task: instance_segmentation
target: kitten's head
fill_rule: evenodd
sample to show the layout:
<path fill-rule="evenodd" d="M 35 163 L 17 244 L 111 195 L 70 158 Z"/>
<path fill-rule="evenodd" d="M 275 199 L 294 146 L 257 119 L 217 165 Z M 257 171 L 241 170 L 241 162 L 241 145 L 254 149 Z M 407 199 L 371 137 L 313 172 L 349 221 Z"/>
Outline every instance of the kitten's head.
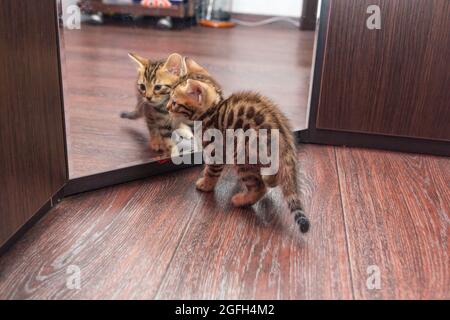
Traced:
<path fill-rule="evenodd" d="M 138 74 L 137 87 L 138 93 L 152 105 L 155 106 L 160 106 L 167 103 L 173 84 L 179 80 L 180 76 L 187 72 L 183 69 L 185 65 L 183 57 L 176 53 L 170 55 L 166 61 L 153 61 L 141 57 L 135 54 L 130 53 L 129 56 L 137 65 Z"/>
<path fill-rule="evenodd" d="M 184 61 L 183 70 L 186 70 L 186 74 L 182 76 L 178 82 L 174 86 L 171 93 L 167 108 L 172 115 L 181 116 L 190 120 L 196 120 L 211 107 L 218 104 L 222 99 L 222 90 L 215 80 L 210 76 L 208 72 L 191 59 L 187 58 Z"/>

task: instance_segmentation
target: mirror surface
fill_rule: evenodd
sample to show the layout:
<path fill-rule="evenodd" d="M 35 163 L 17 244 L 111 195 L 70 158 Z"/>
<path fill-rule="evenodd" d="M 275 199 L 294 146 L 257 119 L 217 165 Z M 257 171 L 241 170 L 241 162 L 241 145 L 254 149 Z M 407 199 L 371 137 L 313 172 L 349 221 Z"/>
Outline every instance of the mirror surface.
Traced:
<path fill-rule="evenodd" d="M 132 112 L 140 99 L 138 77 L 139 64 L 128 56 L 130 52 L 152 61 L 166 60 L 172 52 L 192 58 L 208 70 L 223 87 L 225 95 L 242 90 L 255 90 L 271 98 L 289 118 L 295 130 L 305 129 L 315 32 L 302 31 L 294 24 L 284 21 L 261 25 L 238 25 L 232 28 L 211 28 L 195 25 L 194 20 L 205 14 L 194 5 L 198 2 L 189 0 L 181 4 L 172 0 L 172 9 L 145 8 L 139 1 L 125 1 L 121 4 L 114 4 L 112 0 L 63 0 L 60 9 L 61 23 L 60 36 L 70 179 L 76 178 L 163 159 L 170 157 L 170 153 L 156 151 L 144 117 L 133 121 L 120 116 L 124 112 Z M 233 18 L 251 22 L 265 20 L 265 16 L 232 14 Z M 182 14 L 173 8 L 185 7 Z M 81 20 L 76 15 L 78 7 L 81 13 Z M 167 19 L 168 14 L 178 18 Z M 291 21 L 298 20 L 299 13 Z"/>

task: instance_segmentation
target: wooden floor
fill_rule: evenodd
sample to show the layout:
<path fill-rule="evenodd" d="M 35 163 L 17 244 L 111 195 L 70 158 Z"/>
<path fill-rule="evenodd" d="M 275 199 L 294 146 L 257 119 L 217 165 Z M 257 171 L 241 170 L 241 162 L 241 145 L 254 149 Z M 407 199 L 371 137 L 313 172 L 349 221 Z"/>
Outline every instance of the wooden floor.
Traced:
<path fill-rule="evenodd" d="M 0 299 L 89 299 L 93 298 L 150 299 L 198 298 L 251 299 L 314 299 L 392 299 L 450 299 L 449 239 L 450 209 L 450 158 L 444 158 L 359 149 L 352 149 L 307 145 L 300 148 L 299 157 L 301 165 L 303 199 L 312 222 L 311 232 L 303 236 L 294 228 L 286 211 L 278 190 L 274 190 L 252 209 L 233 209 L 229 203 L 231 195 L 237 191 L 236 178 L 230 173 L 224 177 L 214 195 L 201 194 L 193 188 L 200 167 L 67 198 L 42 219 L 8 252 L 0 258 Z M 72 266 L 80 268 L 81 290 L 70 290 L 66 285 Z M 381 289 L 368 289 L 367 280 L 379 268 Z"/>
<path fill-rule="evenodd" d="M 276 24 L 271 26 L 252 28 L 240 27 L 222 30 L 195 27 L 190 29 L 173 31 L 161 31 L 150 28 L 111 25 L 97 26 L 82 26 L 81 30 L 65 31 L 63 40 L 65 59 L 64 71 L 65 99 L 69 148 L 69 165 L 71 178 L 75 178 L 115 169 L 133 164 L 145 163 L 158 156 L 150 151 L 147 146 L 148 136 L 143 120 L 135 122 L 122 119 L 118 116 L 122 110 L 133 110 L 135 103 L 135 91 L 136 71 L 134 65 L 127 56 L 127 52 L 134 52 L 153 58 L 163 58 L 174 52 L 193 57 L 206 66 L 210 71 L 223 85 L 226 93 L 238 90 L 249 89 L 257 90 L 274 99 L 290 119 L 295 129 L 304 129 L 306 125 L 306 114 L 314 41 L 314 32 L 306 32 L 287 24 Z"/>

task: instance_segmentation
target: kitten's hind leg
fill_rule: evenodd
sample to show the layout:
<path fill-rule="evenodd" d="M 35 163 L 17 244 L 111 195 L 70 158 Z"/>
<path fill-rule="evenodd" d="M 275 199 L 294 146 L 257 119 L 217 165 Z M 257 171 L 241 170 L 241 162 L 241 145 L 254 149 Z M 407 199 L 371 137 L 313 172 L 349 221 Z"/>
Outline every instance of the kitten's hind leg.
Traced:
<path fill-rule="evenodd" d="M 256 167 L 246 166 L 238 166 L 238 173 L 242 182 L 246 186 L 247 191 L 243 192 L 237 194 L 232 197 L 232 202 L 234 206 L 241 207 L 246 206 L 250 206 L 254 204 L 262 198 L 267 192 L 267 188 L 264 182 L 260 173 L 260 168 Z"/>
<path fill-rule="evenodd" d="M 221 175 L 224 168 L 224 167 L 223 163 L 222 165 L 206 165 L 204 170 L 203 173 L 203 177 L 200 178 L 196 183 L 196 188 L 201 191 L 205 192 L 209 192 L 213 191 Z"/>

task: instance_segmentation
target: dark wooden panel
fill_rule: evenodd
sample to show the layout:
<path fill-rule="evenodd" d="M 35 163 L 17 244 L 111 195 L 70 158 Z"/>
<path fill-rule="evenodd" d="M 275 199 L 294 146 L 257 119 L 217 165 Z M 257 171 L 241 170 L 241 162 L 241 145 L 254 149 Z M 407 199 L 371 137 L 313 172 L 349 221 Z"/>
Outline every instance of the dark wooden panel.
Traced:
<path fill-rule="evenodd" d="M 331 0 L 331 6 L 321 84 L 321 90 L 316 128 L 434 139 L 450 140 L 450 114 L 449 110 L 450 92 L 450 65 L 447 60 L 450 55 L 450 2 L 446 0 Z M 366 12 L 368 5 L 379 5 L 381 9 L 382 30 L 369 30 L 366 26 L 366 20 L 369 16 Z"/>
<path fill-rule="evenodd" d="M 170 160 L 157 161 L 131 166 L 125 167 L 120 169 L 83 177 L 72 179 L 68 182 L 64 188 L 64 196 L 69 196 L 81 193 L 128 182 L 149 177 L 179 170 L 194 166 L 194 164 L 183 164 L 179 165 L 175 164 Z M 192 163 L 194 163 L 194 154 L 192 154 Z"/>
<path fill-rule="evenodd" d="M 325 130 L 319 130 L 312 128 L 313 129 L 304 130 L 297 132 L 298 141 L 302 143 L 312 143 L 341 146 L 354 147 L 363 147 L 415 153 L 437 155 L 450 157 L 450 141 L 434 140 L 421 139 L 401 137 L 371 134 Z"/>
<path fill-rule="evenodd" d="M 450 220 L 450 159 L 446 158 L 354 149 L 338 148 L 337 159 L 346 225 L 355 298 L 360 299 L 450 299 L 450 290 L 449 248 L 450 242 L 449 224 Z M 379 267 L 381 286 L 380 290 L 371 290 L 365 285 L 369 276 L 367 268 L 374 265 Z"/>
<path fill-rule="evenodd" d="M 136 73 L 134 64 L 128 59 L 127 52 L 132 51 L 154 58 L 162 58 L 173 52 L 177 52 L 193 57 L 206 66 L 223 85 L 227 93 L 245 88 L 260 91 L 273 98 L 291 120 L 295 129 L 304 129 L 306 125 L 306 114 L 314 41 L 314 32 L 301 32 L 294 26 L 279 24 L 254 28 L 240 27 L 224 30 L 196 27 L 186 30 L 164 31 L 146 28 L 136 25 L 111 25 L 91 26 L 83 25 L 81 30 L 66 31 L 64 35 L 66 63 L 66 107 L 69 143 L 70 177 L 77 178 L 132 165 L 147 163 L 158 155 L 149 150 L 147 129 L 143 121 L 131 121 L 122 119 L 118 116 L 122 110 L 133 109 L 135 102 L 135 87 Z M 267 40 L 271 45 L 267 47 Z"/>
<path fill-rule="evenodd" d="M 318 9 L 318 4 L 319 0 L 303 0 L 301 15 L 300 20 L 300 29 L 303 30 L 315 30 L 316 28 L 317 17 Z"/>
<path fill-rule="evenodd" d="M 299 154 L 301 172 L 302 189 L 307 213 L 311 220 L 312 226 L 310 233 L 301 236 L 294 226 L 278 190 L 274 190 L 252 209 L 238 210 L 230 207 L 230 198 L 236 190 L 234 172 L 227 174 L 214 195 L 204 195 L 168 270 L 157 297 L 165 299 L 328 299 L 352 299 L 352 293 L 347 251 L 339 188 L 335 163 L 335 155 L 332 147 L 304 146 Z"/>
<path fill-rule="evenodd" d="M 60 88 L 56 24 L 56 2 L 52 0 L 35 1 L 17 0 L 17 1 L 0 1 L 0 95 L 1 99 L 0 112 L 0 184 L 2 188 L 0 195 L 0 246 L 10 237 L 60 189 L 66 180 L 66 170 L 63 123 Z"/>

